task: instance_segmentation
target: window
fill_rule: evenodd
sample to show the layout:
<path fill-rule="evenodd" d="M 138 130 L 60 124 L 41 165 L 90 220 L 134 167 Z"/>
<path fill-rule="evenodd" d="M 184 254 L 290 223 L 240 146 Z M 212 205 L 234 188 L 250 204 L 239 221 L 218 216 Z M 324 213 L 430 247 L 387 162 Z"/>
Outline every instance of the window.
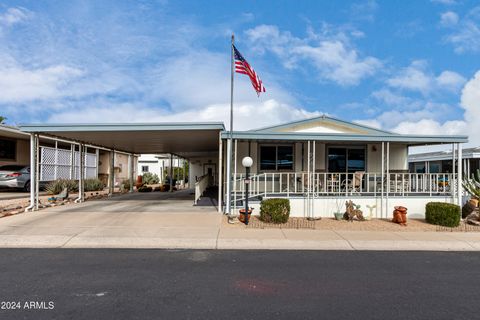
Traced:
<path fill-rule="evenodd" d="M 365 171 L 366 165 L 365 147 L 354 147 L 350 148 L 340 147 L 329 147 L 328 150 L 328 168 L 329 172 L 348 172 Z"/>
<path fill-rule="evenodd" d="M 4 139 L 0 139 L 0 159 L 3 160 L 16 160 L 16 141 L 14 140 Z"/>
<path fill-rule="evenodd" d="M 282 171 L 293 170 L 293 146 L 283 145 L 281 146 L 260 146 L 260 171 Z"/>
<path fill-rule="evenodd" d="M 149 166 L 142 166 L 142 172 L 149 172 Z"/>

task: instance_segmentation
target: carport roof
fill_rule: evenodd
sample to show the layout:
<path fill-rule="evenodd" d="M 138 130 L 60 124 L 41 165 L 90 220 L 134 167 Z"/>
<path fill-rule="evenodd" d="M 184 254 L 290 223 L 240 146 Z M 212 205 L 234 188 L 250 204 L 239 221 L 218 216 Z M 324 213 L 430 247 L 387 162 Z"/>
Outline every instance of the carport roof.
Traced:
<path fill-rule="evenodd" d="M 155 153 L 172 153 L 186 157 L 199 156 L 206 153 L 218 151 L 219 133 L 225 129 L 222 122 L 206 122 L 202 123 L 114 123 L 82 124 L 24 124 L 19 127 L 25 132 L 44 134 L 60 138 L 136 154 Z"/>

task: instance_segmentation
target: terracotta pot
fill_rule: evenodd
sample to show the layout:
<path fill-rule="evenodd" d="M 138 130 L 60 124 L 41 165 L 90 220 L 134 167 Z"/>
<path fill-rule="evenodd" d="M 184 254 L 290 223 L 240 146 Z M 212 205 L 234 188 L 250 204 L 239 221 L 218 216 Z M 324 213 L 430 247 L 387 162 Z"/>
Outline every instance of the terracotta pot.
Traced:
<path fill-rule="evenodd" d="M 468 201 L 476 207 L 478 207 L 479 200 L 477 199 L 471 198 L 473 199 L 471 199 Z"/>
<path fill-rule="evenodd" d="M 239 213 L 240 211 L 239 220 L 244 223 L 245 221 L 245 209 L 240 209 L 239 211 Z M 251 217 L 252 209 L 249 209 L 248 212 L 248 221 L 251 221 Z"/>
<path fill-rule="evenodd" d="M 402 223 L 403 223 L 402 213 L 400 211 L 396 210 L 394 210 L 393 213 L 393 217 L 392 222 L 401 224 Z"/>

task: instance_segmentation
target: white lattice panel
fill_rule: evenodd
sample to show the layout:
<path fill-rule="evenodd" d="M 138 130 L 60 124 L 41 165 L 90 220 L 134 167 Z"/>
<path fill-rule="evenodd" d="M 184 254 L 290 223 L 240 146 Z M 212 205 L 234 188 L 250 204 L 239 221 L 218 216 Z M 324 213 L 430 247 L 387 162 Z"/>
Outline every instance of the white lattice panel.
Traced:
<path fill-rule="evenodd" d="M 71 152 L 70 150 L 66 150 L 58 149 L 57 154 L 57 164 L 60 165 L 66 165 L 70 166 L 71 164 Z"/>
<path fill-rule="evenodd" d="M 71 176 L 72 169 L 71 162 L 72 156 L 70 150 L 58 149 L 46 147 L 41 147 L 40 154 L 40 181 L 50 181 L 62 178 L 65 179 L 79 179 L 80 152 L 75 151 L 73 156 L 74 164 L 73 176 Z M 88 153 L 85 156 L 85 169 L 84 167 L 85 178 L 97 178 L 97 155 Z"/>

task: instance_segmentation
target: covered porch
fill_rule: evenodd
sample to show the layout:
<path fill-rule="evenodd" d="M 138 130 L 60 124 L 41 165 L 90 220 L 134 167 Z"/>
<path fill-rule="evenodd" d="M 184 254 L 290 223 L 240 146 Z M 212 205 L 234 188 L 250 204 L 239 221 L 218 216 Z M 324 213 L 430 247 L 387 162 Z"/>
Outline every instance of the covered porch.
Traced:
<path fill-rule="evenodd" d="M 364 212 L 369 213 L 368 207 L 373 207 L 372 216 L 378 218 L 388 217 L 395 205 L 409 206 L 417 217 L 424 216 L 424 205 L 430 201 L 440 201 L 460 204 L 462 197 L 462 153 L 461 143 L 467 142 L 467 137 L 457 136 L 423 136 L 388 134 L 361 135 L 357 134 L 234 132 L 232 136 L 232 175 L 231 212 L 235 212 L 243 206 L 245 198 L 245 184 L 246 172 L 241 163 L 243 157 L 250 156 L 254 163 L 251 169 L 249 179 L 249 202 L 258 209 L 260 200 L 266 198 L 290 198 L 293 216 L 314 217 L 331 216 L 349 199 L 361 205 Z M 413 173 L 408 171 L 408 147 L 413 146 L 439 145 L 437 144 L 449 144 L 457 151 L 452 155 L 457 166 L 450 172 L 426 173 Z M 229 135 L 225 132 L 221 138 L 228 139 Z"/>

